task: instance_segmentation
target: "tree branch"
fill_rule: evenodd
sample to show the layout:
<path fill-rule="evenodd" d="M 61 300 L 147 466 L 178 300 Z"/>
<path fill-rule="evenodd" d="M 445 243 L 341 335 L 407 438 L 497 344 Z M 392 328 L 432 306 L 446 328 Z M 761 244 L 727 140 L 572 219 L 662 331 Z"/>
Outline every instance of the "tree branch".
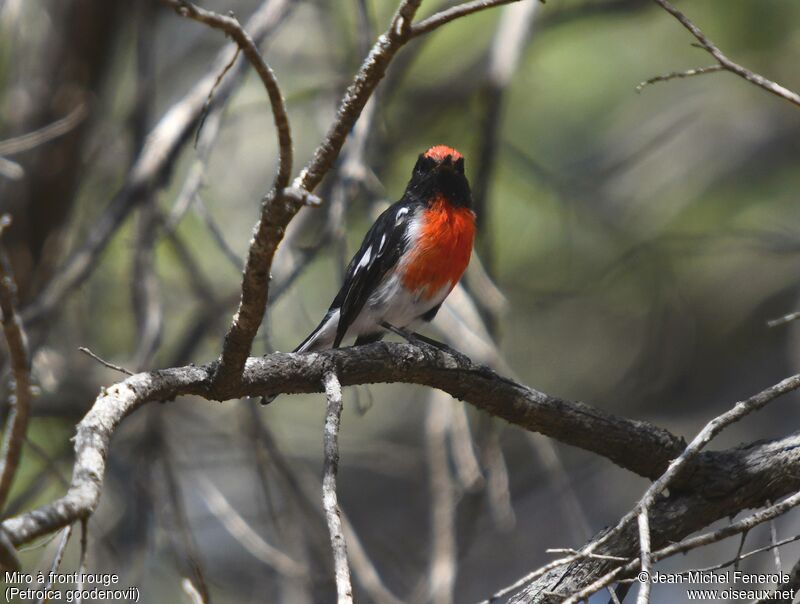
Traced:
<path fill-rule="evenodd" d="M 261 324 L 269 295 L 269 276 L 274 255 L 290 222 L 303 205 L 295 196 L 283 195 L 283 187 L 277 186 L 266 196 L 262 206 L 262 215 L 254 230 L 242 284 L 242 298 L 224 343 L 215 380 L 215 398 L 226 398 L 239 380 L 247 358 L 251 351 L 252 342 Z M 412 22 L 422 0 L 402 0 L 387 29 L 377 40 L 341 100 L 336 117 L 324 139 L 315 151 L 310 161 L 293 181 L 292 189 L 311 193 L 330 169 L 338 156 L 347 137 L 396 53 L 413 37 L 459 17 L 512 0 L 495 0 L 474 5 L 470 2 L 460 6 L 469 7 L 416 34 Z"/>
<path fill-rule="evenodd" d="M 653 0 L 680 22 L 698 41 L 701 47 L 714 57 L 722 69 L 729 71 L 763 89 L 800 107 L 800 95 L 732 61 L 693 23 L 679 10 L 666 0 Z M 695 73 L 684 72 L 683 76 L 673 74 L 653 78 L 653 81 L 659 81 L 676 77 L 684 77 Z M 708 68 L 702 68 L 689 71 L 707 73 L 714 70 Z"/>
<path fill-rule="evenodd" d="M 170 106 L 150 132 L 144 145 L 120 190 L 116 193 L 80 248 L 71 255 L 35 300 L 21 310 L 22 318 L 30 325 L 43 319 L 58 307 L 63 298 L 88 277 L 114 234 L 140 200 L 150 191 L 157 189 L 169 175 L 184 144 L 191 140 L 191 133 L 203 113 L 209 91 L 214 85 L 218 75 L 226 67 L 235 51 L 235 45 L 226 45 L 218 54 L 209 70 L 183 97 Z M 246 27 L 256 44 L 267 37 L 281 22 L 287 13 L 291 4 L 290 0 L 265 0 L 247 22 Z M 246 63 L 239 59 L 219 85 L 209 106 L 214 107 L 225 103 L 241 80 Z"/>
<path fill-rule="evenodd" d="M 268 95 L 278 138 L 279 156 L 278 168 L 274 184 L 275 189 L 283 189 L 288 185 L 292 167 L 292 137 L 283 97 L 274 72 L 264 60 L 255 42 L 235 17 L 220 15 L 214 12 L 197 7 L 187 0 L 160 0 L 170 6 L 180 15 L 197 21 L 215 29 L 221 30 L 235 42 L 259 76 Z M 219 83 L 215 80 L 215 87 Z M 227 64 L 225 70 L 230 68 Z"/>
<path fill-rule="evenodd" d="M 629 551 L 632 546 L 627 540 L 633 531 L 632 521 L 638 517 L 639 535 L 637 540 L 640 560 L 632 562 L 627 566 L 639 566 L 648 571 L 650 562 L 658 559 L 650 554 L 651 541 L 648 510 L 653 507 L 659 497 L 691 462 L 697 458 L 703 448 L 727 426 L 740 420 L 747 415 L 761 408 L 779 396 L 800 387 L 800 375 L 795 375 L 737 404 L 731 409 L 709 421 L 682 453 L 671 462 L 666 470 L 647 490 L 635 507 L 629 512 L 611 529 L 596 537 L 577 554 L 563 559 L 558 566 L 562 567 L 585 560 L 586 555 L 598 552 L 620 555 L 630 555 Z M 557 584 L 565 595 L 569 595 L 568 602 L 575 604 L 589 595 L 609 585 L 620 576 L 625 576 L 628 567 L 617 565 L 606 574 L 598 571 L 600 578 L 590 576 L 589 586 L 585 585 L 586 579 L 571 567 L 558 578 Z M 548 580 L 550 568 L 549 564 L 514 584 L 515 589 L 534 579 Z M 527 599 L 534 592 L 527 587 L 518 602 L 536 601 Z M 646 581 L 641 590 L 646 599 L 649 595 L 649 585 Z M 580 588 L 570 590 L 562 586 L 573 583 Z M 564 581 L 565 576 L 569 576 L 569 581 Z M 575 574 L 580 578 L 574 579 Z"/>
<path fill-rule="evenodd" d="M 9 354 L 13 380 L 13 394 L 10 400 L 10 406 L 3 437 L 0 462 L 0 511 L 4 508 L 18 466 L 28 424 L 30 402 L 32 397 L 29 354 L 27 340 L 22 322 L 15 309 L 16 287 L 9 259 L 4 249 L 0 246 L 0 311 L 2 311 L 2 325 Z M 9 216 L 0 216 L 0 234 L 4 227 L 10 223 Z"/>
<path fill-rule="evenodd" d="M 617 417 L 584 404 L 555 398 L 500 376 L 485 367 L 476 366 L 462 356 L 404 343 L 380 343 L 313 354 L 276 353 L 265 357 L 248 359 L 242 381 L 230 396 L 238 398 L 276 394 L 321 392 L 326 373 L 334 366 L 342 385 L 388 382 L 416 383 L 440 389 L 494 416 L 601 455 L 638 474 L 655 478 L 685 449 L 680 438 L 650 424 Z M 659 500 L 650 512 L 653 545 L 663 543 L 666 535 L 680 537 L 726 515 L 800 490 L 800 433 L 779 440 L 759 443 L 717 452 L 702 452 L 686 462 L 670 485 L 675 491 L 688 493 L 666 503 Z M 216 363 L 182 367 L 137 374 L 104 390 L 78 426 L 75 441 L 75 462 L 71 486 L 63 497 L 36 510 L 6 520 L 2 526 L 15 546 L 90 515 L 99 502 L 110 438 L 121 421 L 140 406 L 154 400 L 171 400 L 180 395 L 196 395 L 210 399 Z M 625 530 L 622 536 L 638 545 L 637 533 Z"/>
<path fill-rule="evenodd" d="M 352 604 L 353 600 L 350 572 L 347 556 L 347 551 L 337 493 L 337 477 L 339 458 L 338 438 L 343 407 L 341 384 L 334 371 L 326 371 L 323 381 L 327 402 L 327 410 L 323 435 L 324 439 L 324 467 L 322 487 L 322 498 L 333 554 L 338 604 Z"/>

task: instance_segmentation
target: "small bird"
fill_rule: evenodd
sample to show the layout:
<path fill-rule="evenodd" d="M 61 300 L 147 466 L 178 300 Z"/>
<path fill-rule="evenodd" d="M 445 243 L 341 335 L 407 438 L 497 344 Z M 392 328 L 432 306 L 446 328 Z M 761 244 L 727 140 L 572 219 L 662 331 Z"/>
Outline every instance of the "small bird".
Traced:
<path fill-rule="evenodd" d="M 475 220 L 470 189 L 465 173 L 463 156 L 450 146 L 438 145 L 430 148 L 419 156 L 404 194 L 401 199 L 383 212 L 368 231 L 358 251 L 348 265 L 343 285 L 319 325 L 297 348 L 295 352 L 319 351 L 339 347 L 344 340 L 355 338 L 355 346 L 380 340 L 389 329 L 402 331 L 420 321 L 429 322 L 434 318 L 445 299 L 459 281 L 470 260 L 475 230 Z"/>

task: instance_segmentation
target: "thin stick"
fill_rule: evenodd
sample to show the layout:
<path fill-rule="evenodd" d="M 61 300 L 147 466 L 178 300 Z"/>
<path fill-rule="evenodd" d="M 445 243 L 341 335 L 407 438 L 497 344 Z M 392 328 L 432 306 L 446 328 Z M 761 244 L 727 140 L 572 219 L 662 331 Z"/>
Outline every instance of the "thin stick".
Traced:
<path fill-rule="evenodd" d="M 68 525 L 62 532 L 61 540 L 60 540 L 53 560 L 48 578 L 44 588 L 42 597 L 38 599 L 37 604 L 43 604 L 44 600 L 44 595 L 52 586 L 51 577 L 58 571 L 68 542 L 71 535 L 73 525 Z"/>
<path fill-rule="evenodd" d="M 777 529 L 776 524 L 774 519 L 769 520 L 770 530 L 770 541 L 774 558 L 775 565 L 776 569 L 779 573 L 782 573 L 782 564 L 780 551 L 777 545 L 778 541 L 777 534 Z"/>
<path fill-rule="evenodd" d="M 264 60 L 254 41 L 235 17 L 221 15 L 196 6 L 186 0 L 162 0 L 182 16 L 187 17 L 222 31 L 234 41 L 258 74 L 268 95 L 277 132 L 279 151 L 279 163 L 275 181 L 275 188 L 282 189 L 288 185 L 292 167 L 292 141 L 290 127 L 282 93 L 274 73 Z M 209 103 L 208 99 L 204 106 L 204 112 Z M 211 91 L 218 86 L 217 80 Z M 223 73 L 230 69 L 227 65 Z"/>
<path fill-rule="evenodd" d="M 731 72 L 763 89 L 800 107 L 800 95 L 758 74 L 751 71 L 732 61 L 725 55 L 721 51 L 710 39 L 679 10 L 666 0 L 653 0 L 679 21 L 698 41 L 701 47 L 716 59 L 721 68 Z"/>
<path fill-rule="evenodd" d="M 641 555 L 640 557 L 641 567 L 647 579 L 640 583 L 637 599 L 637 604 L 648 604 L 650 599 L 651 579 L 650 579 L 652 568 L 649 520 L 647 506 L 642 508 L 638 516 L 638 523 L 640 539 L 640 545 Z"/>
<path fill-rule="evenodd" d="M 744 531 L 741 535 L 740 541 L 735 558 L 735 562 L 734 567 L 738 571 L 740 563 L 742 559 L 741 555 L 748 535 L 750 531 Z"/>
<path fill-rule="evenodd" d="M 0 511 L 4 507 L 16 473 L 27 429 L 30 403 L 32 398 L 32 386 L 30 372 L 30 360 L 27 339 L 22 321 L 16 312 L 16 287 L 10 262 L 4 249 L 0 246 L 0 309 L 2 313 L 2 324 L 9 355 L 13 378 L 13 393 L 10 399 L 11 408 L 7 418 L 0 455 Z M 0 218 L 0 235 L 4 228 L 10 224 L 10 218 L 5 215 Z"/>
<path fill-rule="evenodd" d="M 677 71 L 652 77 L 639 83 L 635 89 L 638 94 L 647 86 L 655 83 L 691 77 L 724 70 L 722 65 L 717 64 L 710 66 L 690 69 L 683 71 Z"/>
<path fill-rule="evenodd" d="M 82 604 L 82 597 L 84 582 L 84 576 L 86 573 L 86 558 L 88 546 L 88 517 L 85 517 L 80 520 L 81 524 L 80 555 L 79 561 L 78 576 L 76 586 L 78 593 L 75 602 L 78 604 Z"/>
<path fill-rule="evenodd" d="M 157 187 L 167 178 L 179 157 L 182 147 L 191 140 L 191 134 L 202 112 L 210 88 L 236 49 L 227 43 L 217 55 L 208 71 L 175 103 L 166 110 L 146 138 L 145 144 L 121 187 L 95 222 L 85 241 L 62 265 L 36 298 L 22 309 L 22 316 L 29 325 L 43 320 L 52 313 L 63 307 L 62 300 L 89 276 L 98 264 L 103 252 L 117 231 L 143 196 Z M 272 33 L 296 3 L 286 0 L 264 0 L 248 20 L 247 31 L 260 41 Z M 219 106 L 227 102 L 242 79 L 245 62 L 240 60 L 218 86 L 212 105 Z"/>
<path fill-rule="evenodd" d="M 111 363 L 103 359 L 86 347 L 79 347 L 78 350 L 83 353 L 87 355 L 97 361 L 104 366 L 108 368 L 122 373 L 130 376 L 135 374 L 134 373 L 125 368 Z"/>
<path fill-rule="evenodd" d="M 654 481 L 634 508 L 629 512 L 611 529 L 582 549 L 580 553 L 584 556 L 593 553 L 601 546 L 616 538 L 631 521 L 639 516 L 640 511 L 649 507 L 657 495 L 666 489 L 682 468 L 697 456 L 708 443 L 727 426 L 740 420 L 747 415 L 761 408 L 776 398 L 800 387 L 800 374 L 796 374 L 735 405 L 732 409 L 711 420 L 697 435 L 678 457 L 672 460 L 666 471 Z M 488 601 L 493 601 L 515 591 L 541 577 L 551 570 L 571 564 L 581 559 L 581 555 L 576 554 L 552 562 L 533 571 L 512 584 L 496 592 Z M 638 568 L 640 559 L 623 567 L 617 567 L 588 586 L 565 600 L 565 604 L 575 604 L 613 582 L 622 573 Z M 659 560 L 653 553 L 653 562 Z"/>
<path fill-rule="evenodd" d="M 24 152 L 64 135 L 80 124 L 89 113 L 86 103 L 80 103 L 66 116 L 37 130 L 12 138 L 0 141 L 0 155 L 4 156 Z"/>
<path fill-rule="evenodd" d="M 476 12 L 494 7 L 519 1 L 520 0 L 475 0 L 457 5 L 441 11 L 429 17 L 424 19 L 412 26 L 410 34 L 414 37 L 427 33 L 447 23 L 456 19 Z"/>
<path fill-rule="evenodd" d="M 338 437 L 343 406 L 341 385 L 334 371 L 328 371 L 323 378 L 327 401 L 327 409 L 324 430 L 324 466 L 322 490 L 322 500 L 329 532 L 333 554 L 338 604 L 352 604 L 353 600 L 349 565 L 347 559 L 347 551 L 338 502 L 336 482 L 339 459 Z"/>

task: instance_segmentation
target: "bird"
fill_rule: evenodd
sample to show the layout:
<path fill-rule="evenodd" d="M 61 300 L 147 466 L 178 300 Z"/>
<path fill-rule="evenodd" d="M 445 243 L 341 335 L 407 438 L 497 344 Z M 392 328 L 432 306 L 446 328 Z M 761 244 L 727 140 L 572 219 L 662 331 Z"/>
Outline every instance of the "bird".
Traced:
<path fill-rule="evenodd" d="M 294 351 L 299 353 L 333 349 L 354 338 L 356 346 L 380 341 L 389 330 L 408 336 L 409 330 L 419 323 L 433 320 L 445 299 L 457 284 L 468 265 L 471 256 L 476 226 L 469 183 L 466 177 L 464 157 L 454 148 L 444 145 L 434 145 L 419 155 L 404 193 L 400 200 L 389 206 L 375 221 L 346 269 L 343 284 L 320 323 Z"/>

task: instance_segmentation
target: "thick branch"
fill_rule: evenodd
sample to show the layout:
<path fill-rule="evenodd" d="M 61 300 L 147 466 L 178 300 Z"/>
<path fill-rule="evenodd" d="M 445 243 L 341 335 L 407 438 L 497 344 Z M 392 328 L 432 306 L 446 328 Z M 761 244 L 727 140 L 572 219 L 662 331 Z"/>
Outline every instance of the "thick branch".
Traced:
<path fill-rule="evenodd" d="M 269 276 L 274 255 L 289 223 L 303 205 L 296 197 L 282 194 L 282 187 L 275 187 L 263 202 L 261 217 L 255 228 L 248 255 L 248 260 L 243 279 L 241 301 L 225 340 L 215 383 L 218 396 L 225 396 L 239 379 L 265 311 L 269 292 Z M 294 181 L 292 189 L 312 192 L 333 164 L 354 124 L 397 51 L 408 41 L 411 22 L 421 0 L 403 0 L 388 29 L 376 42 L 342 99 L 335 119 L 324 140 L 316 150 L 310 162 Z"/>
<path fill-rule="evenodd" d="M 253 39 L 235 17 L 222 15 L 200 8 L 185 0 L 161 0 L 175 9 L 177 13 L 222 31 L 235 42 L 259 76 L 268 95 L 277 132 L 279 151 L 279 162 L 274 187 L 280 190 L 288 185 L 292 167 L 292 140 L 289 122 L 285 107 L 283 96 L 274 73 L 262 56 Z"/>
<path fill-rule="evenodd" d="M 324 376 L 334 366 L 342 385 L 384 382 L 408 382 L 437 388 L 519 426 L 599 454 L 636 473 L 656 479 L 685 448 L 682 439 L 648 423 L 617 417 L 581 403 L 558 399 L 502 377 L 488 369 L 442 351 L 405 344 L 380 343 L 308 355 L 277 353 L 265 357 L 248 359 L 241 383 L 230 393 L 231 397 L 255 397 L 280 393 L 322 392 Z M 794 489 L 800 489 L 800 433 L 775 442 L 760 443 L 718 452 L 703 452 L 688 462 L 671 484 L 673 488 L 692 493 L 674 501 L 676 508 L 667 508 L 665 517 L 661 501 L 650 510 L 653 547 L 659 547 L 667 535 L 686 534 L 720 517 L 770 499 L 774 501 Z M 78 427 L 75 442 L 76 459 L 71 486 L 65 496 L 34 511 L 7 520 L 2 524 L 13 544 L 18 545 L 90 515 L 98 504 L 110 438 L 121 420 L 144 403 L 188 394 L 211 398 L 215 364 L 175 368 L 138 374 L 103 391 Z M 639 538 L 635 531 L 621 533 L 632 536 L 635 548 Z M 667 521 L 678 516 L 683 519 L 672 528 Z"/>

